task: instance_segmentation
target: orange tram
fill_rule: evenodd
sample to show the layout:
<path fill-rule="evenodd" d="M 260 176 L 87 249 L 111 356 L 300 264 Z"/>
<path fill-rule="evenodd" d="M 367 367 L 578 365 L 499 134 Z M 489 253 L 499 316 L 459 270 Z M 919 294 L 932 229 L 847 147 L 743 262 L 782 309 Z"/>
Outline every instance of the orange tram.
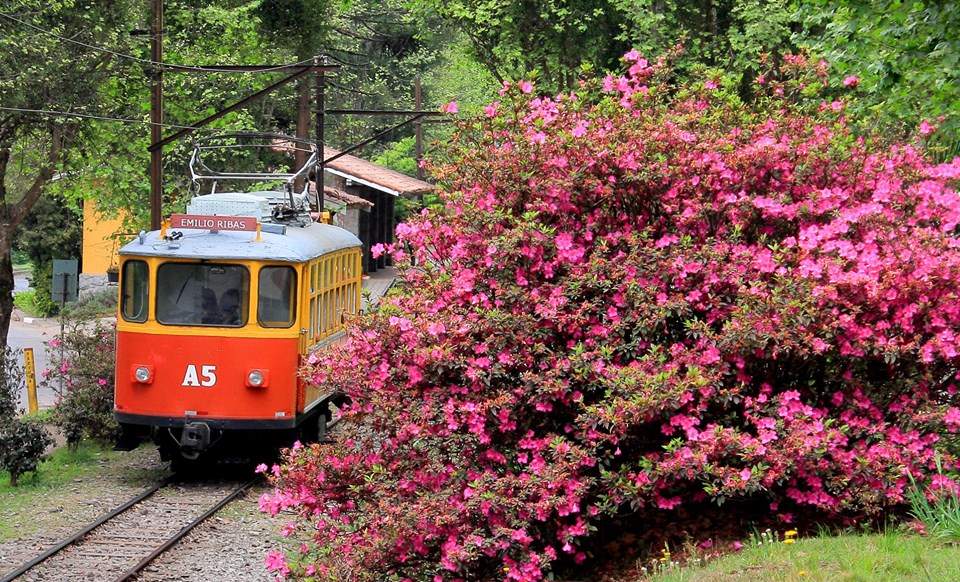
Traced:
<path fill-rule="evenodd" d="M 251 450 L 288 444 L 295 439 L 322 439 L 330 416 L 330 404 L 340 397 L 304 381 L 297 372 L 305 357 L 342 336 L 345 321 L 361 308 L 361 241 L 343 228 L 316 221 L 317 213 L 311 214 L 307 191 L 295 198 L 291 189 L 285 192 L 218 193 L 195 197 L 184 215 L 173 215 L 161 230 L 143 234 L 120 249 L 120 299 L 118 308 L 115 400 L 115 415 L 121 426 L 124 449 L 150 438 L 159 446 L 161 457 L 181 469 L 212 457 L 246 456 Z"/>

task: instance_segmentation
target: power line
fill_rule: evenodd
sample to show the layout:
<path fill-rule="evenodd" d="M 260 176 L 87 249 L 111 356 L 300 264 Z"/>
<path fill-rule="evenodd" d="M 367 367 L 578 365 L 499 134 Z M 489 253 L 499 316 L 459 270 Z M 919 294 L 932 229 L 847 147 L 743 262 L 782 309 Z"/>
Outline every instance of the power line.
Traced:
<path fill-rule="evenodd" d="M 9 14 L 0 12 L 0 17 L 13 21 L 42 33 L 60 40 L 112 55 L 116 57 L 130 60 L 144 64 L 166 68 L 173 68 L 181 70 L 188 70 L 202 72 L 237 72 L 235 69 L 203 66 L 177 65 L 170 63 L 159 62 L 116 51 L 103 47 L 62 36 Z M 298 62 L 282 65 L 253 69 L 244 72 L 257 73 L 285 69 L 314 62 L 312 57 Z"/>
<path fill-rule="evenodd" d="M 52 117 L 73 117 L 116 122 L 120 122 L 133 124 L 154 125 L 176 129 L 192 129 L 192 130 L 205 129 L 200 127 L 163 123 L 157 123 L 137 119 L 112 117 L 72 112 L 68 112 L 49 110 L 34 109 L 0 106 L 0 110 L 33 114 L 46 115 Z"/>

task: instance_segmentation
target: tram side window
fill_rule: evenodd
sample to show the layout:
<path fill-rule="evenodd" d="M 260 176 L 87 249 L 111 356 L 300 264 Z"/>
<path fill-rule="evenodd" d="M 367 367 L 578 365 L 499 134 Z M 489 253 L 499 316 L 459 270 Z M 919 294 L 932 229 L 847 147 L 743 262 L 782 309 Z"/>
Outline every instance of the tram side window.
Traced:
<path fill-rule="evenodd" d="M 296 272 L 292 267 L 262 267 L 259 276 L 258 320 L 262 327 L 287 328 L 293 325 L 295 319 L 296 291 Z"/>
<path fill-rule="evenodd" d="M 241 327 L 246 324 L 248 313 L 249 277 L 248 270 L 244 266 L 189 263 L 165 263 L 159 267 L 157 274 L 157 293 L 156 318 L 162 324 L 175 325 L 233 327 Z"/>
<path fill-rule="evenodd" d="M 147 265 L 144 261 L 136 260 L 131 260 L 124 263 L 122 282 L 122 317 L 127 321 L 141 323 L 146 321 L 148 308 L 149 294 L 149 273 Z"/>

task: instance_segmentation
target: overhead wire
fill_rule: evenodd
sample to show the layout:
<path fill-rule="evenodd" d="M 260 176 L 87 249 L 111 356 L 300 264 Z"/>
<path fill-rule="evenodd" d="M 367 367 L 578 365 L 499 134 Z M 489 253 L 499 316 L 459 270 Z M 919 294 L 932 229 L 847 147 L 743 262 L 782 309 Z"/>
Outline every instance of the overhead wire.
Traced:
<path fill-rule="evenodd" d="M 132 124 L 155 125 L 173 129 L 212 130 L 212 128 L 207 128 L 166 123 L 160 123 L 130 118 L 111 117 L 99 115 L 41 109 L 35 109 L 0 106 L 0 111 L 4 111 L 19 112 L 29 114 L 45 115 L 51 117 L 73 117 L 107 121 L 128 123 Z"/>
<path fill-rule="evenodd" d="M 7 13 L 0 12 L 0 17 L 13 21 L 37 31 L 60 40 L 125 59 L 153 66 L 172 68 L 202 72 L 237 72 L 236 70 L 212 66 L 202 66 L 182 65 L 155 61 L 120 52 L 104 47 L 62 36 Z M 252 69 L 244 72 L 255 73 L 286 69 L 311 63 L 315 60 L 311 57 L 298 62 L 268 67 Z"/>

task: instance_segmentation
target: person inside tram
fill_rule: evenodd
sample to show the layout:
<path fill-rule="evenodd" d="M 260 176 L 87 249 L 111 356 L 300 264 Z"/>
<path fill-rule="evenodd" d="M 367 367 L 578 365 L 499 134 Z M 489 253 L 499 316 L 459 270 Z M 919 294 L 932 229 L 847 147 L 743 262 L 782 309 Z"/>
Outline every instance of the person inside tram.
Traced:
<path fill-rule="evenodd" d="M 219 309 L 215 292 L 206 286 L 201 289 L 201 310 L 202 314 L 201 319 L 201 324 L 217 324 L 222 323 L 222 315 Z"/>
<path fill-rule="evenodd" d="M 224 292 L 220 299 L 221 323 L 233 326 L 241 324 L 240 303 L 240 291 L 234 287 Z"/>

